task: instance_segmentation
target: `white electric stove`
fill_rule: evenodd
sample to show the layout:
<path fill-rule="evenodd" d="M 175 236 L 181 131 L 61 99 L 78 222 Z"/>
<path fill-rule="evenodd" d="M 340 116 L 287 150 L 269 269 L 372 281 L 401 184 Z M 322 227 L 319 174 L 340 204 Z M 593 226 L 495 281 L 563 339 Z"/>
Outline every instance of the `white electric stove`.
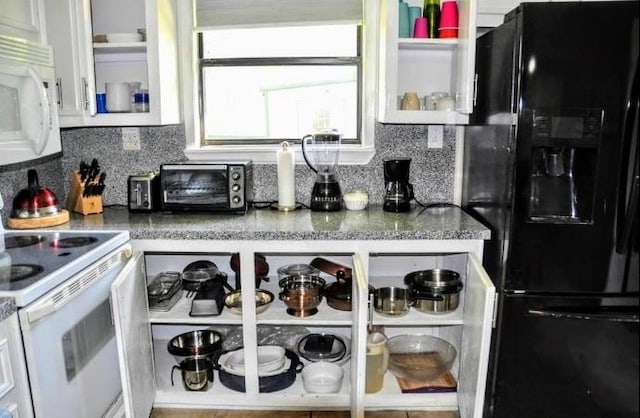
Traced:
<path fill-rule="evenodd" d="M 26 413 L 25 417 L 68 418 L 103 417 L 119 417 L 123 416 L 122 389 L 118 353 L 110 302 L 111 286 L 129 260 L 132 253 L 128 231 L 32 230 L 4 231 L 0 217 L 0 297 L 13 297 L 16 303 L 27 367 L 33 410 Z"/>
<path fill-rule="evenodd" d="M 64 231 L 34 230 L 17 232 L 11 231 L 0 232 L 0 297 L 13 297 L 18 307 L 26 306 L 48 291 L 67 280 L 75 274 L 90 266 L 97 260 L 128 241 L 129 237 L 128 232 L 80 231 Z"/>

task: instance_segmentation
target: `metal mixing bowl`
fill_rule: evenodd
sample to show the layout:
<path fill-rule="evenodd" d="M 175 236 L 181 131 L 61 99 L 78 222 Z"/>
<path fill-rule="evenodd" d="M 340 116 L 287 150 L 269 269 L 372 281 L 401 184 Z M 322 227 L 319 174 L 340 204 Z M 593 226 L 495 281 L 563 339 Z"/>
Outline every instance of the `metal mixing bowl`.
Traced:
<path fill-rule="evenodd" d="M 170 354 L 174 356 L 179 363 L 186 358 L 191 357 L 208 357 L 222 348 L 223 336 L 219 332 L 212 330 L 194 330 L 173 337 L 168 343 L 167 348 Z"/>

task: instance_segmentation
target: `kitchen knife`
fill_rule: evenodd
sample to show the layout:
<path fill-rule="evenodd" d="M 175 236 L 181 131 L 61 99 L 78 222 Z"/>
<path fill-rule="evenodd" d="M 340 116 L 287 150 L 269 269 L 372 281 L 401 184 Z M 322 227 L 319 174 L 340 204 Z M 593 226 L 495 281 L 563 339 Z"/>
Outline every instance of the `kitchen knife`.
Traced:
<path fill-rule="evenodd" d="M 104 182 L 106 177 L 106 173 L 104 172 L 103 171 L 100 175 L 96 189 L 95 194 L 98 195 L 102 195 L 105 188 L 105 184 Z"/>
<path fill-rule="evenodd" d="M 85 180 L 88 172 L 89 166 L 84 160 L 83 161 L 82 159 L 80 163 L 79 170 L 80 179 L 83 183 Z"/>

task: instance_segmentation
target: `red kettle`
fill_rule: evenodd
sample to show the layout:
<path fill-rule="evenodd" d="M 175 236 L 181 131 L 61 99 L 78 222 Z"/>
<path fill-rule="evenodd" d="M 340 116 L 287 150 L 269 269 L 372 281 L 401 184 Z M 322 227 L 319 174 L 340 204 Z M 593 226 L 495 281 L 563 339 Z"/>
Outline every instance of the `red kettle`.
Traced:
<path fill-rule="evenodd" d="M 16 218 L 35 218 L 59 214 L 61 210 L 55 193 L 49 189 L 39 185 L 37 171 L 31 168 L 28 172 L 28 188 L 20 190 L 14 198 L 13 203 L 11 217 Z"/>

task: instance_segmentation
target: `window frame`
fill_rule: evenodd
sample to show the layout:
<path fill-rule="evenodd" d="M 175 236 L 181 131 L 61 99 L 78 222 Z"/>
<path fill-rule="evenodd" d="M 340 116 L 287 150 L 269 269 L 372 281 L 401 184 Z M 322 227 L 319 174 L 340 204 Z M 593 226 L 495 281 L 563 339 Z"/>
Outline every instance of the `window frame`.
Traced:
<path fill-rule="evenodd" d="M 278 147 L 276 143 L 262 144 L 226 144 L 209 146 L 205 148 L 201 146 L 201 134 L 200 107 L 201 95 L 199 89 L 200 81 L 198 33 L 195 29 L 195 20 L 194 1 L 179 1 L 178 6 L 178 50 L 185 59 L 181 60 L 180 67 L 182 82 L 182 97 L 186 144 L 184 154 L 190 160 L 243 160 L 250 159 L 257 164 L 275 164 Z M 340 153 L 340 164 L 367 164 L 375 153 L 374 137 L 377 100 L 377 81 L 379 3 L 375 2 L 364 2 L 362 29 L 359 33 L 360 57 L 360 77 L 361 82 L 358 100 L 360 108 L 358 120 L 360 143 L 343 143 Z M 302 164 L 303 160 L 299 143 L 291 146 L 296 153 L 296 164 Z"/>
<path fill-rule="evenodd" d="M 260 66 L 311 66 L 315 65 L 336 66 L 348 65 L 357 67 L 357 79 L 356 83 L 358 92 L 362 92 L 362 54 L 361 43 L 363 26 L 358 24 L 356 46 L 358 54 L 354 57 L 279 57 L 257 58 L 203 58 L 204 52 L 203 36 L 201 32 L 196 33 L 198 48 L 198 70 L 199 110 L 198 114 L 200 122 L 200 142 L 208 141 L 204 138 L 204 94 L 203 90 L 204 82 L 204 69 L 210 67 L 245 66 L 249 67 Z M 271 138 L 253 139 L 234 140 L 216 139 L 208 140 L 213 143 L 204 146 L 247 145 L 259 145 L 280 144 L 283 140 L 293 144 L 300 144 L 301 138 L 283 138 L 275 139 Z M 357 99 L 357 126 L 362 127 L 362 97 L 359 93 Z M 362 131 L 358 128 L 355 139 L 342 138 L 342 143 L 349 144 L 360 144 Z"/>

